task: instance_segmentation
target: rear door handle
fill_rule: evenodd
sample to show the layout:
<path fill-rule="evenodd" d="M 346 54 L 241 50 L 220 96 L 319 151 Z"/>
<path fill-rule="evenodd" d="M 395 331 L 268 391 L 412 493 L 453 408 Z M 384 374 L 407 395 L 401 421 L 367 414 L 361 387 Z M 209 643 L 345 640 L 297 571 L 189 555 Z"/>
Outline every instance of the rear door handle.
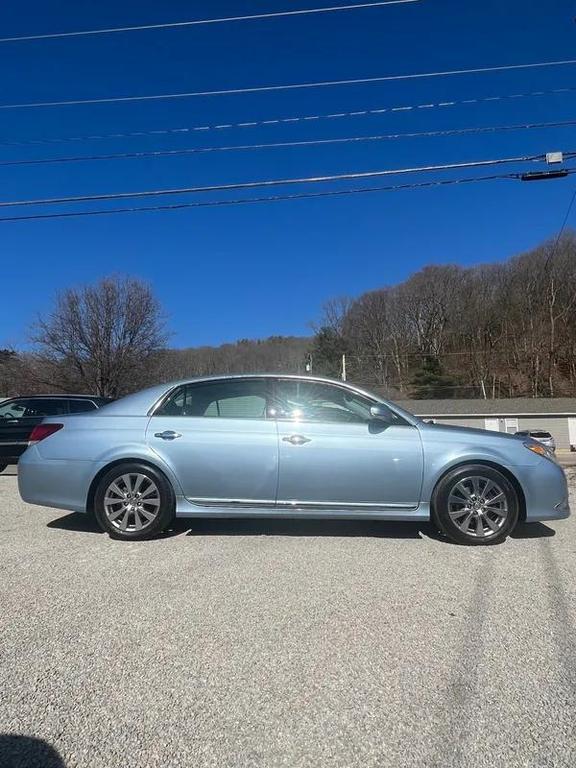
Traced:
<path fill-rule="evenodd" d="M 181 434 L 171 430 L 169 430 L 162 432 L 153 434 L 156 437 L 165 440 L 173 440 L 182 437 Z"/>
<path fill-rule="evenodd" d="M 312 441 L 308 438 L 302 435 L 294 434 L 296 435 L 287 436 L 282 438 L 283 441 L 288 442 L 292 444 L 297 446 L 305 444 Z"/>

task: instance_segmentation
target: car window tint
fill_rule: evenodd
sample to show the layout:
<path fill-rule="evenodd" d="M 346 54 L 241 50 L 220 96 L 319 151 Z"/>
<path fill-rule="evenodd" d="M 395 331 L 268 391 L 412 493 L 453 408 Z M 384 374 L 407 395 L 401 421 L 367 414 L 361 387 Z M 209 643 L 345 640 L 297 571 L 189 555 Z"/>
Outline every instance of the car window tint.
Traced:
<path fill-rule="evenodd" d="M 534 438 L 549 439 L 551 438 L 551 434 L 549 432 L 543 431 L 533 431 L 529 434 Z"/>
<path fill-rule="evenodd" d="M 25 405 L 23 401 L 12 401 L 0 404 L 0 419 L 10 419 L 21 418 L 25 412 Z"/>
<path fill-rule="evenodd" d="M 320 382 L 313 382 L 294 380 L 280 380 L 277 384 L 273 406 L 278 412 L 276 417 L 283 420 L 320 422 L 329 423 L 366 423 L 373 420 L 369 409 L 375 403 L 344 388 Z M 394 415 L 390 412 L 392 421 Z"/>
<path fill-rule="evenodd" d="M 70 413 L 78 413 L 90 411 L 94 410 L 98 407 L 92 401 L 86 400 L 69 400 Z"/>
<path fill-rule="evenodd" d="M 176 391 L 161 407 L 155 415 L 223 418 L 238 419 L 266 419 L 266 382 L 261 380 L 233 380 L 201 384 L 188 385 Z"/>
<path fill-rule="evenodd" d="M 39 417 L 68 414 L 68 407 L 68 403 L 66 399 L 56 399 L 44 398 L 34 399 L 32 398 L 24 402 L 26 406 L 24 417 Z"/>

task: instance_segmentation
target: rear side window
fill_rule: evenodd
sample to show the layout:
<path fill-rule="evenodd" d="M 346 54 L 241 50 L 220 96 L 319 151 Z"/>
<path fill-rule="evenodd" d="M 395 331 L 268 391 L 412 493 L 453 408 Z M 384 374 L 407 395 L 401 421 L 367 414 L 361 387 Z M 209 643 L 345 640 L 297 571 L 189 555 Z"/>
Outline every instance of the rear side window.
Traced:
<path fill-rule="evenodd" d="M 244 380 L 243 379 L 202 384 L 195 384 L 187 385 L 175 391 L 154 415 L 159 416 L 177 416 L 223 418 L 234 419 L 265 419 L 267 403 L 266 382 L 262 380 Z"/>
<path fill-rule="evenodd" d="M 38 398 L 39 399 L 31 398 L 19 401 L 19 406 L 23 406 L 23 410 L 21 413 L 21 418 L 29 418 L 50 416 L 68 414 L 68 403 L 66 399 Z"/>
<path fill-rule="evenodd" d="M 23 401 L 11 401 L 0 404 L 0 419 L 7 419 L 11 420 L 23 417 L 26 409 Z"/>
<path fill-rule="evenodd" d="M 90 411 L 95 410 L 97 406 L 92 401 L 86 400 L 70 400 L 69 403 L 70 409 L 70 413 L 78 413 Z"/>

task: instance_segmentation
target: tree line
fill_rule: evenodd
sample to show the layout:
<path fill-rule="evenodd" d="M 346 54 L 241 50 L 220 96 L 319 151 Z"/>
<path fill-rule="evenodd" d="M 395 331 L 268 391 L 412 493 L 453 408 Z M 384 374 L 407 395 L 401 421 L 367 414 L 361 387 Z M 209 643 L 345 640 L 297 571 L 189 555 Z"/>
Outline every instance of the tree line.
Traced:
<path fill-rule="evenodd" d="M 62 291 L 49 314 L 38 319 L 31 332 L 29 351 L 0 350 L 0 396 L 41 392 L 83 392 L 116 397 L 154 383 L 202 375 L 254 372 L 314 373 L 341 378 L 344 367 L 348 379 L 394 398 L 495 397 L 551 397 L 576 395 L 576 233 L 571 232 L 502 263 L 465 268 L 454 265 L 427 266 L 399 284 L 375 289 L 355 298 L 343 297 L 329 300 L 312 337 L 272 337 L 262 340 L 242 340 L 219 347 L 170 348 L 166 317 L 150 286 L 138 279 L 111 277 L 92 285 Z"/>
<path fill-rule="evenodd" d="M 342 355 L 346 355 L 347 368 L 351 378 L 377 388 L 393 397 L 551 397 L 576 395 L 576 233 L 569 232 L 559 239 L 546 242 L 532 250 L 502 263 L 465 268 L 454 265 L 424 267 L 401 284 L 368 292 L 355 299 L 342 298 L 327 303 L 321 325 L 316 335 L 313 354 L 320 367 L 335 376 L 341 371 Z"/>

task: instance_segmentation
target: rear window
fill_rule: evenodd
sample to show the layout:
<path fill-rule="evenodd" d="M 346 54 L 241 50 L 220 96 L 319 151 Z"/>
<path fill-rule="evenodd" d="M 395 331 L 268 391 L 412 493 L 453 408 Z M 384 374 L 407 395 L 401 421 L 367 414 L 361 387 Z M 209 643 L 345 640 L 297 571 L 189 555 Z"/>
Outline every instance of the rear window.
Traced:
<path fill-rule="evenodd" d="M 531 431 L 529 435 L 535 438 L 548 439 L 552 437 L 550 433 L 546 431 Z"/>

